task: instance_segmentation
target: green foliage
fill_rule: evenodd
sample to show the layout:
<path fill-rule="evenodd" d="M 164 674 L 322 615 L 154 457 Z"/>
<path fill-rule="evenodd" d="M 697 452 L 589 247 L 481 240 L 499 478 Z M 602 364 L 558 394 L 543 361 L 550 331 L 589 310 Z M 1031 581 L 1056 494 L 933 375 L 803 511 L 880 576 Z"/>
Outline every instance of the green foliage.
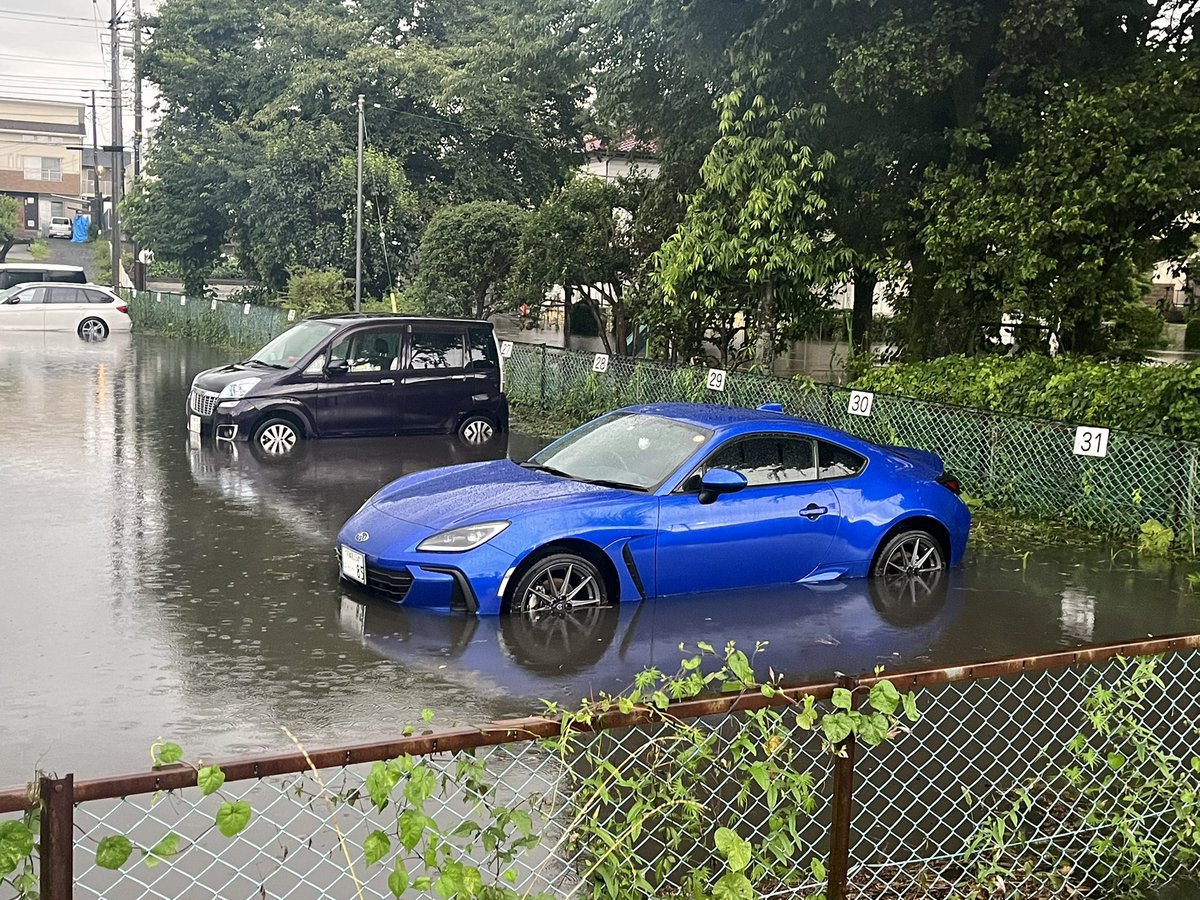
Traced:
<path fill-rule="evenodd" d="M 43 261 L 50 257 L 51 251 L 47 241 L 39 238 L 31 243 L 29 250 L 32 257 L 35 261 Z"/>
<path fill-rule="evenodd" d="M 290 273 L 284 303 L 285 307 L 296 311 L 298 317 L 326 313 L 343 313 L 353 309 L 353 296 L 350 285 L 345 276 L 339 270 L 326 270 L 320 271 L 297 267 Z"/>
<path fill-rule="evenodd" d="M 21 202 L 16 198 L 6 194 L 0 194 L 0 242 L 4 242 L 13 237 L 22 227 L 21 217 L 22 211 Z"/>
<path fill-rule="evenodd" d="M 1180 758 L 1144 720 L 1151 698 L 1164 690 L 1157 658 L 1142 657 L 1124 664 L 1121 676 L 1112 683 L 1101 678 L 1083 703 L 1087 723 L 1066 742 L 1066 760 L 1054 759 L 1052 770 L 1011 788 L 997 788 L 1003 799 L 969 840 L 966 859 L 973 866 L 980 889 L 986 894 L 999 884 L 1015 885 L 1024 881 L 1030 895 L 1039 895 L 1038 887 L 1066 896 L 1081 893 L 1080 874 L 1100 880 L 1094 889 L 1105 897 L 1139 899 L 1167 878 L 1178 863 L 1193 864 L 1200 854 L 1200 757 Z M 1098 863 L 1080 867 L 1078 850 L 1065 859 L 1046 850 L 1067 841 L 1081 828 L 1091 835 L 1086 853 Z M 1048 835 L 1050 839 L 1031 844 L 1030 837 Z"/>
<path fill-rule="evenodd" d="M 508 281 L 517 253 L 525 214 L 511 203 L 481 201 L 442 208 L 433 216 L 421 240 L 419 276 L 407 293 L 418 298 L 424 312 L 481 319 L 513 305 L 508 296 Z"/>
<path fill-rule="evenodd" d="M 1155 520 L 1149 520 L 1140 526 L 1138 541 L 1138 553 L 1148 556 L 1159 557 L 1166 557 L 1170 552 L 1175 540 L 1175 533 L 1173 529 Z"/>
<path fill-rule="evenodd" d="M 94 278 L 96 283 L 105 284 L 112 284 L 111 243 L 107 238 L 100 238 L 92 242 L 92 254 L 94 269 Z"/>
<path fill-rule="evenodd" d="M 1090 360 L 1066 356 L 1053 358 L 1031 355 L 1016 358 L 951 356 L 925 362 L 872 369 L 852 384 L 856 388 L 973 408 L 1040 417 L 1060 421 L 1165 435 L 1177 439 L 1200 440 L 1200 364 L 1161 366 Z"/>
<path fill-rule="evenodd" d="M 1145 305 L 1138 300 L 1124 305 L 1115 311 L 1110 328 L 1112 341 L 1118 350 L 1131 351 L 1136 355 L 1142 351 L 1161 348 L 1165 345 L 1162 336 L 1166 320 L 1157 308 Z"/>
<path fill-rule="evenodd" d="M 0 886 L 8 885 L 14 890 L 17 900 L 38 900 L 38 877 L 33 858 L 36 837 L 39 832 L 39 808 L 26 812 L 20 819 L 0 822 Z"/>

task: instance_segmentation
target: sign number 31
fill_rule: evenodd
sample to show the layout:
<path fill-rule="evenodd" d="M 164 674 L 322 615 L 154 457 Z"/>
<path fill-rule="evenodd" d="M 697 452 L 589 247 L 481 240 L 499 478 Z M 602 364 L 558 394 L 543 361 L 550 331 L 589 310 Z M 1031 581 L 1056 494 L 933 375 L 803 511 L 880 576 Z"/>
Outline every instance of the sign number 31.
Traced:
<path fill-rule="evenodd" d="M 1075 455 L 1102 458 L 1106 457 L 1109 437 L 1109 429 L 1105 428 L 1079 426 L 1076 432 L 1073 451 Z"/>

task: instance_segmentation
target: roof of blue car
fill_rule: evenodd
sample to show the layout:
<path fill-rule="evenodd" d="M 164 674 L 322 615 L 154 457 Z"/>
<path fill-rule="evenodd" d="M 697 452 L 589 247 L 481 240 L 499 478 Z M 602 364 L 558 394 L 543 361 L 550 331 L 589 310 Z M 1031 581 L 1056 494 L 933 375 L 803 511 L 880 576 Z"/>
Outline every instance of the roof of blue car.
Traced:
<path fill-rule="evenodd" d="M 688 403 L 659 403 L 628 407 L 623 411 L 657 415 L 685 422 L 703 428 L 718 431 L 735 428 L 740 425 L 762 424 L 802 424 L 806 430 L 814 434 L 824 434 L 832 438 L 854 438 L 839 430 L 785 413 L 716 404 Z"/>

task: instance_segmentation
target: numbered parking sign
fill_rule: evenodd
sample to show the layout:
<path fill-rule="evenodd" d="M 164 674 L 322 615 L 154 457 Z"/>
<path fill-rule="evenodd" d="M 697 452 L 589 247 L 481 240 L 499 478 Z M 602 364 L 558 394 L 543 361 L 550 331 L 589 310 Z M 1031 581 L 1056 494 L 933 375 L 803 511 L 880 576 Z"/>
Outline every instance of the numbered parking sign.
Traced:
<path fill-rule="evenodd" d="M 1106 457 L 1109 437 L 1109 428 L 1079 426 L 1076 432 L 1073 451 L 1075 455 L 1102 458 Z"/>
<path fill-rule="evenodd" d="M 210 302 L 210 308 L 213 312 L 217 310 L 217 305 L 218 301 L 214 298 Z"/>
<path fill-rule="evenodd" d="M 609 355 L 602 353 L 596 353 L 593 362 L 592 371 L 598 373 L 603 373 L 607 372 L 609 363 Z"/>
<path fill-rule="evenodd" d="M 501 356 L 506 359 L 512 357 L 513 347 L 513 341 L 502 341 L 500 348 Z"/>
<path fill-rule="evenodd" d="M 291 308 L 288 312 L 287 321 L 292 323 L 296 317 L 296 310 Z"/>
<path fill-rule="evenodd" d="M 871 417 L 874 396 L 872 392 L 858 391 L 852 391 L 848 403 L 848 414 L 866 417 Z"/>
<path fill-rule="evenodd" d="M 249 315 L 251 308 L 251 303 L 245 303 L 243 307 L 243 315 Z"/>
<path fill-rule="evenodd" d="M 180 297 L 180 305 L 182 306 L 186 306 L 187 302 L 187 300 L 186 296 L 182 295 Z"/>
<path fill-rule="evenodd" d="M 725 370 L 715 369 L 709 369 L 706 383 L 709 390 L 724 392 L 726 383 L 727 373 Z"/>

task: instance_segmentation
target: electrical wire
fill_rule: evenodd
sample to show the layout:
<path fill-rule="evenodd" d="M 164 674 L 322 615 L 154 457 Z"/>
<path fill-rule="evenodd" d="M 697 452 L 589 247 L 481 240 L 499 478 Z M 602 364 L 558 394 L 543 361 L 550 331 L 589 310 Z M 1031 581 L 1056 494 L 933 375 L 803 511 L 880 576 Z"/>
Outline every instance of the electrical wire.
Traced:
<path fill-rule="evenodd" d="M 381 204 L 377 202 L 374 205 L 376 210 L 379 227 L 379 235 L 383 254 L 385 262 L 385 270 L 387 273 L 389 288 L 394 286 L 390 266 L 390 262 L 387 248 L 384 228 L 380 208 Z M 368 133 L 366 125 L 366 118 L 364 113 L 363 118 L 363 128 L 364 154 L 368 139 Z"/>

